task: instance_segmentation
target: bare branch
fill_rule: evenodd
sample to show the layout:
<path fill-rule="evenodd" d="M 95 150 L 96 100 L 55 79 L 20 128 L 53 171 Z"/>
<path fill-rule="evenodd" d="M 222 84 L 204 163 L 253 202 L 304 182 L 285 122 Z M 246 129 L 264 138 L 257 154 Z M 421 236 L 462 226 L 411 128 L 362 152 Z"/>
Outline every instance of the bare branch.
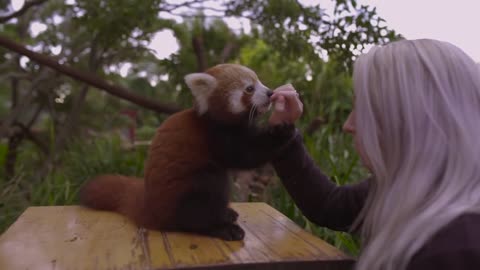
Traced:
<path fill-rule="evenodd" d="M 20 128 L 21 132 L 20 130 L 19 132 L 23 133 L 22 138 L 23 136 L 31 141 L 37 145 L 43 153 L 48 154 L 49 150 L 48 145 L 46 144 L 39 138 L 26 126 L 19 122 L 12 123 L 14 124 L 12 125 Z"/>
<path fill-rule="evenodd" d="M 191 5 L 196 4 L 203 3 L 207 0 L 193 0 L 191 1 L 187 1 L 183 3 L 179 4 L 169 4 L 167 3 L 165 7 L 160 9 L 160 11 L 171 12 L 176 9 L 183 7 L 191 7 Z"/>
<path fill-rule="evenodd" d="M 173 13 L 172 11 L 171 15 L 180 17 L 184 18 L 188 18 L 197 17 L 198 15 L 199 14 L 189 13 Z M 216 18 L 221 19 L 225 18 L 224 16 L 216 15 L 207 15 L 203 14 L 202 16 L 206 18 Z"/>
<path fill-rule="evenodd" d="M 0 19 L 0 23 L 5 23 L 14 18 L 18 17 L 22 15 L 26 12 L 31 8 L 42 4 L 49 0 L 32 0 L 34 1 L 25 2 L 22 8 L 19 10 L 11 14 L 5 16 L 1 16 Z"/>
<path fill-rule="evenodd" d="M 231 55 L 231 54 L 236 47 L 236 45 L 232 42 L 228 42 L 223 49 L 221 54 L 220 57 L 219 62 L 221 63 L 225 63 Z"/>
<path fill-rule="evenodd" d="M 28 57 L 32 60 L 49 67 L 58 72 L 88 84 L 109 93 L 113 95 L 141 106 L 145 108 L 153 110 L 157 112 L 170 114 L 177 112 L 182 108 L 172 104 L 165 104 L 153 101 L 152 100 L 138 95 L 132 94 L 132 91 L 126 88 L 105 80 L 94 74 L 89 72 L 83 72 L 66 65 L 63 65 L 59 63 L 54 59 L 48 56 L 37 53 L 26 48 L 22 45 L 15 42 L 4 36 L 0 36 L 0 45 L 11 50 Z"/>
<path fill-rule="evenodd" d="M 31 77 L 31 75 L 24 72 L 9 72 L 1 74 L 0 75 L 0 80 L 11 79 L 30 79 Z"/>

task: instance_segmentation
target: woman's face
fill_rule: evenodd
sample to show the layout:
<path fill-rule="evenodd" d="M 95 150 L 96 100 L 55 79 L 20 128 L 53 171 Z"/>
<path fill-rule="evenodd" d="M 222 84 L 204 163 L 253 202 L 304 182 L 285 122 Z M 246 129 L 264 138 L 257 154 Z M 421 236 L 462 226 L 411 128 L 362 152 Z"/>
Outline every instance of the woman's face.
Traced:
<path fill-rule="evenodd" d="M 354 147 L 361 159 L 363 165 L 369 169 L 371 172 L 371 164 L 365 153 L 364 149 L 360 145 L 358 136 L 356 132 L 356 126 L 357 124 L 355 118 L 356 120 L 355 113 L 355 109 L 353 109 L 349 115 L 343 126 L 343 131 L 352 135 L 354 139 Z"/>

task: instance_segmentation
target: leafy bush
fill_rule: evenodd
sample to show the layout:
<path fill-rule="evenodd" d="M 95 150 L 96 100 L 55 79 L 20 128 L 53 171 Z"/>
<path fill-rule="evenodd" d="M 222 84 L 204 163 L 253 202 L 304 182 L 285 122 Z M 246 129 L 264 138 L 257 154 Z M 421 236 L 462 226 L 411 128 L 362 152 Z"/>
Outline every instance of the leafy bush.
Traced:
<path fill-rule="evenodd" d="M 114 136 L 110 138 L 97 138 L 93 140 L 77 140 L 71 143 L 69 148 L 61 157 L 61 165 L 52 170 L 42 182 L 35 178 L 35 172 L 26 169 L 22 170 L 22 165 L 19 166 L 18 171 L 22 171 L 19 175 L 5 182 L 0 182 L 0 232 L 6 229 L 28 206 L 63 205 L 78 204 L 77 195 L 79 189 L 84 182 L 97 174 L 110 173 L 117 173 L 135 176 L 142 176 L 144 163 L 147 151 L 146 147 L 140 147 L 133 149 L 129 149 L 123 146 L 120 138 Z M 25 157 L 20 160 L 29 160 Z M 24 155 L 29 152 L 25 150 Z"/>

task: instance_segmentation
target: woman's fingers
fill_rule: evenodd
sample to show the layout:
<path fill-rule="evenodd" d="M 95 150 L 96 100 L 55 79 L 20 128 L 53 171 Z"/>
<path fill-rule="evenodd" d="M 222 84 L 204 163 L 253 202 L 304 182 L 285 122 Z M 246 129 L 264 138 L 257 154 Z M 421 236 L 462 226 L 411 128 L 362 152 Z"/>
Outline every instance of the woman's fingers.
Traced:
<path fill-rule="evenodd" d="M 278 92 L 274 92 L 274 93 L 270 98 L 270 99 L 272 102 L 277 101 L 275 100 L 279 98 L 278 97 L 282 96 L 289 100 L 292 100 L 300 98 L 298 92 L 294 91 L 280 91 Z"/>
<path fill-rule="evenodd" d="M 274 110 L 268 122 L 273 125 L 281 123 L 294 123 L 300 117 L 303 112 L 303 103 L 299 100 L 299 95 L 295 89 L 292 85 L 288 84 L 280 87 L 276 89 L 270 99 L 273 104 L 274 102 Z"/>
<path fill-rule="evenodd" d="M 290 84 L 288 84 L 279 87 L 275 89 L 273 93 L 272 98 L 276 97 L 281 94 L 287 92 L 296 92 L 295 88 Z"/>
<path fill-rule="evenodd" d="M 275 101 L 275 109 L 276 111 L 280 111 L 281 112 L 285 110 L 285 97 L 281 95 L 277 97 Z"/>
<path fill-rule="evenodd" d="M 298 97 L 298 93 L 293 91 L 286 91 L 279 93 L 277 96 L 273 97 L 272 95 L 271 101 L 275 103 L 275 104 L 279 103 L 285 106 L 292 107 L 300 107 L 301 102 Z"/>
<path fill-rule="evenodd" d="M 297 95 L 299 94 L 295 91 L 297 90 L 283 89 L 285 90 L 275 90 L 272 96 L 271 95 L 271 99 L 275 100 L 278 96 L 290 94 L 293 95 L 297 94 Z"/>

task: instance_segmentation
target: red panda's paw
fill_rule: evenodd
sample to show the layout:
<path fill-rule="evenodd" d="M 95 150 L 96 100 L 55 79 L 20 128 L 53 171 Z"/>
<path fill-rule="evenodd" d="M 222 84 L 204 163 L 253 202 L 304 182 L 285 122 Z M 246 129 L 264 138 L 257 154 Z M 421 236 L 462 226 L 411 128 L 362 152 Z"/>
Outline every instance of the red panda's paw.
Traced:
<path fill-rule="evenodd" d="M 237 221 L 239 215 L 236 211 L 231 208 L 227 208 L 226 215 L 226 223 L 233 223 Z"/>
<path fill-rule="evenodd" d="M 245 233 L 244 231 L 239 225 L 235 224 L 227 224 L 211 233 L 213 234 L 212 235 L 221 239 L 225 241 L 239 241 L 244 239 Z"/>

